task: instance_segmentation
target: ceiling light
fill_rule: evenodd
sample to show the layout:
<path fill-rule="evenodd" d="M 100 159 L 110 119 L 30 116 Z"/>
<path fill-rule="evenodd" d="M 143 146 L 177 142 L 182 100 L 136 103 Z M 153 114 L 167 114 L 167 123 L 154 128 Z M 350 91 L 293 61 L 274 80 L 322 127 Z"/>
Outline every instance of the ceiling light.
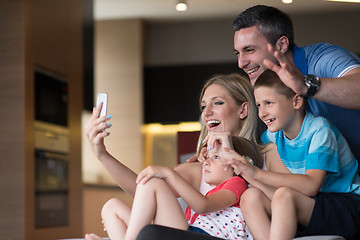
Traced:
<path fill-rule="evenodd" d="M 281 1 L 285 4 L 289 4 L 293 2 L 293 0 L 283 0 Z"/>
<path fill-rule="evenodd" d="M 179 11 L 186 11 L 187 9 L 187 4 L 185 0 L 179 0 L 176 5 L 176 10 Z"/>

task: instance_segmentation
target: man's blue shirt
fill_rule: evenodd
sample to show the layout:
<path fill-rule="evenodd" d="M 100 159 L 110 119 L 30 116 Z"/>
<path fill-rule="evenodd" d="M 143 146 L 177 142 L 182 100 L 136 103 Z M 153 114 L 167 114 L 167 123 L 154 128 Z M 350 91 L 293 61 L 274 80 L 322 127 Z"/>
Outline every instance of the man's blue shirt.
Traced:
<path fill-rule="evenodd" d="M 337 78 L 342 76 L 350 70 L 360 66 L 360 58 L 344 48 L 326 43 L 320 43 L 302 47 L 300 48 L 295 45 L 294 52 L 294 60 L 296 65 L 304 75 L 309 74 L 313 74 L 321 78 Z M 343 108 L 310 98 L 308 102 L 308 110 L 316 116 L 320 116 L 324 117 L 334 124 L 340 131 L 343 134 L 356 158 L 360 160 L 360 111 L 358 110 L 347 109 Z"/>

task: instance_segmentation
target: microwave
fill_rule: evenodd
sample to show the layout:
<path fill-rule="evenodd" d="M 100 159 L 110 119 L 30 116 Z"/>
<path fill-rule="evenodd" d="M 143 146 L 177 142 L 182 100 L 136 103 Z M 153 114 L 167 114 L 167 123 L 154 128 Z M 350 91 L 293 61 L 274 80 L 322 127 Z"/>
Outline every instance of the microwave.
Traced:
<path fill-rule="evenodd" d="M 35 66 L 34 69 L 35 93 L 35 118 L 36 120 L 53 124 L 68 127 L 68 82 L 66 77 L 62 75 L 41 67 Z"/>

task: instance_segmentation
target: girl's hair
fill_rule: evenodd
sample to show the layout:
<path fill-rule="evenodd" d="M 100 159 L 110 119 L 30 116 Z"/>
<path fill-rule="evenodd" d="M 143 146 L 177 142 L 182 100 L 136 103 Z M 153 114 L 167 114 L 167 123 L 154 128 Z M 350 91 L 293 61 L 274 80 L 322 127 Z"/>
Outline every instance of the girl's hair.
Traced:
<path fill-rule="evenodd" d="M 239 106 L 245 102 L 249 103 L 248 104 L 248 115 L 242 120 L 242 126 L 240 131 L 239 136 L 248 139 L 260 149 L 264 147 L 260 139 L 260 123 L 258 117 L 258 111 L 256 106 L 253 92 L 253 88 L 247 78 L 237 73 L 230 74 L 215 75 L 208 80 L 204 85 L 201 92 L 199 102 L 201 110 L 201 101 L 203 98 L 205 92 L 210 85 L 216 84 L 224 88 L 230 95 L 234 99 L 235 103 Z M 197 151 L 199 155 L 202 147 L 202 142 L 204 138 L 208 135 L 208 130 L 205 124 L 203 124 L 200 134 L 197 146 Z"/>
<path fill-rule="evenodd" d="M 255 166 L 262 168 L 263 166 L 263 159 L 258 147 L 248 140 L 242 137 L 236 136 L 232 136 L 232 141 L 234 149 L 238 154 L 249 157 L 253 160 Z"/>

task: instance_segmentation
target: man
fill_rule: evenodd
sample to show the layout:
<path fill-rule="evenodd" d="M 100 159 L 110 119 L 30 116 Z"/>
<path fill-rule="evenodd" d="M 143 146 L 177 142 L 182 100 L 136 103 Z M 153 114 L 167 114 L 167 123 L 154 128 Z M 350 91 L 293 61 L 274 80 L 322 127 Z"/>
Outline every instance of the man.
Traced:
<path fill-rule="evenodd" d="M 268 68 L 276 72 L 284 83 L 295 92 L 307 98 L 309 103 L 309 110 L 316 116 L 322 116 L 333 122 L 346 138 L 356 158 L 360 161 L 360 93 L 360 58 L 354 54 L 343 48 L 325 43 L 315 44 L 300 48 L 295 45 L 292 22 L 289 16 L 275 8 L 261 5 L 257 5 L 242 12 L 233 22 L 234 36 L 234 51 L 238 58 L 238 66 L 247 73 L 253 85 L 260 74 Z"/>

